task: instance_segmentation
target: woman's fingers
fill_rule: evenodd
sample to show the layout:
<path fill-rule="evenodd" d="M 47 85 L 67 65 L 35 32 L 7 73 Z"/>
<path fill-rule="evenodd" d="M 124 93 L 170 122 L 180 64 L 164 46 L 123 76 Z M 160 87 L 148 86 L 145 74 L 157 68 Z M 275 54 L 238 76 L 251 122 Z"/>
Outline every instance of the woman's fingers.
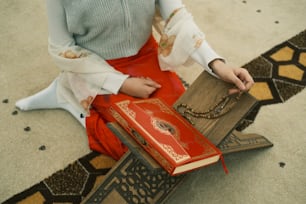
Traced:
<path fill-rule="evenodd" d="M 119 91 L 128 95 L 140 98 L 147 98 L 159 88 L 161 87 L 161 85 L 149 78 L 141 77 L 129 77 L 131 78 L 127 78 L 123 83 Z"/>
<path fill-rule="evenodd" d="M 151 78 L 147 77 L 145 79 L 145 84 L 152 87 L 157 88 L 161 88 L 161 85 L 158 83 L 152 80 Z"/>
<path fill-rule="evenodd" d="M 243 68 L 238 68 L 234 70 L 234 74 L 238 77 L 237 78 L 234 82 L 235 85 L 242 91 L 247 91 L 253 86 L 254 82 L 253 78 L 251 76 L 247 70 Z"/>

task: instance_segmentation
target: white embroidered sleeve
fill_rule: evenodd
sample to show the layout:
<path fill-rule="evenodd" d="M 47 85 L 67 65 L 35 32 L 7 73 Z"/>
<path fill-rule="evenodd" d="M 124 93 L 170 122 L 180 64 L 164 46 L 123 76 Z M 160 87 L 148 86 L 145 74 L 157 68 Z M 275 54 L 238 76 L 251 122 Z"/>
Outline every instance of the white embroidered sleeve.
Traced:
<path fill-rule="evenodd" d="M 61 69 L 62 73 L 68 72 L 78 75 L 83 78 L 94 87 L 96 87 L 101 90 L 100 93 L 101 94 L 117 93 L 120 87 L 123 82 L 128 76 L 121 73 L 122 72 L 117 71 L 107 63 L 107 62 L 97 55 L 89 51 L 78 46 L 62 46 L 54 45 L 49 39 L 49 53 L 52 58 L 57 66 Z"/>
<path fill-rule="evenodd" d="M 94 53 L 87 50 L 76 45 L 72 35 L 67 28 L 65 13 L 61 0 L 46 0 L 48 18 L 49 36 L 49 45 L 48 50 L 55 63 L 61 71 L 61 73 L 58 78 L 58 82 L 57 93 L 59 102 L 67 102 L 75 106 L 81 113 L 86 113 L 93 99 L 99 94 L 110 94 L 112 93 L 117 94 L 123 82 L 129 75 L 124 75 L 114 69 L 103 59 Z"/>
<path fill-rule="evenodd" d="M 190 57 L 195 61 L 201 65 L 207 71 L 211 74 L 217 77 L 212 71 L 210 67 L 209 68 L 209 63 L 216 59 L 223 59 L 213 50 L 205 39 L 205 35 L 194 22 L 193 17 L 186 9 L 183 4 L 181 0 L 175 0 L 171 1 L 167 0 L 159 0 L 160 12 L 163 18 L 166 19 L 166 24 L 163 31 L 159 45 L 159 62 L 162 70 L 171 70 L 178 66 L 182 65 L 186 63 Z"/>

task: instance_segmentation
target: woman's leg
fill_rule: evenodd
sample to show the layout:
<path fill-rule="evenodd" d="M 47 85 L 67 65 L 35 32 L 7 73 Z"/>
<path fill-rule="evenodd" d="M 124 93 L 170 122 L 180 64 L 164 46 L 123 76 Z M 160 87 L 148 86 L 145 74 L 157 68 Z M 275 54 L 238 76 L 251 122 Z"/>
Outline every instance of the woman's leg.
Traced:
<path fill-rule="evenodd" d="M 69 112 L 70 113 L 85 127 L 85 118 L 81 117 L 81 114 L 76 110 L 75 110 L 73 106 L 67 103 L 59 103 L 58 104 L 56 91 L 58 82 L 56 78 L 48 87 L 33 95 L 23 99 L 17 101 L 15 105 L 16 105 L 16 107 L 23 111 L 35 110 L 40 109 L 57 109 L 55 108 L 63 109 Z"/>
<path fill-rule="evenodd" d="M 88 139 L 89 147 L 93 150 L 107 155 L 112 157 L 113 159 L 118 160 L 122 157 L 124 153 L 128 151 L 128 149 L 107 126 L 107 121 L 105 121 L 104 117 L 99 114 L 95 109 L 91 109 L 90 112 L 90 116 L 86 118 L 86 127 Z"/>

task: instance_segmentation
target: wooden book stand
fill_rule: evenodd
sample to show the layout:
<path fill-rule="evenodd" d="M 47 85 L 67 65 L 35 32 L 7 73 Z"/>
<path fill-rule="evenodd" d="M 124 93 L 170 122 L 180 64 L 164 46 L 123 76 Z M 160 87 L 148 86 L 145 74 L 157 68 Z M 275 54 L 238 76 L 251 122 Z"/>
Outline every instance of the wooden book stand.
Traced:
<path fill-rule="evenodd" d="M 247 93 L 242 94 L 239 98 L 227 95 L 228 89 L 233 86 L 213 77 L 206 72 L 202 72 L 195 81 L 178 100 L 173 106 L 179 113 L 185 117 L 204 135 L 220 148 L 224 154 L 273 146 L 273 144 L 263 136 L 256 134 L 244 134 L 235 130 L 241 121 L 252 109 L 257 102 L 252 96 Z M 120 138 L 122 142 L 128 146 L 130 151 L 125 154 L 117 163 L 107 175 L 102 184 L 83 201 L 86 203 L 163 203 L 188 174 L 172 177 L 167 174 L 127 133 L 116 123 L 108 123 L 109 128 Z"/>

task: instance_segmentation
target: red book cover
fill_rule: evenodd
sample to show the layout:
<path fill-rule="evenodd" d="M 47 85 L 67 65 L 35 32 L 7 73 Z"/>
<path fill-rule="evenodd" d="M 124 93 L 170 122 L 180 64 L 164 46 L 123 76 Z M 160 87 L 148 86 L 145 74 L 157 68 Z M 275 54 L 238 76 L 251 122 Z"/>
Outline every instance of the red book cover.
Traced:
<path fill-rule="evenodd" d="M 113 116 L 118 122 L 149 154 L 168 172 L 172 175 L 176 175 L 196 169 L 216 162 L 222 157 L 221 151 L 216 147 L 195 128 L 191 125 L 179 114 L 171 107 L 158 98 L 152 98 L 150 99 L 146 99 L 134 101 L 126 100 L 115 103 L 110 109 L 110 111 Z"/>

